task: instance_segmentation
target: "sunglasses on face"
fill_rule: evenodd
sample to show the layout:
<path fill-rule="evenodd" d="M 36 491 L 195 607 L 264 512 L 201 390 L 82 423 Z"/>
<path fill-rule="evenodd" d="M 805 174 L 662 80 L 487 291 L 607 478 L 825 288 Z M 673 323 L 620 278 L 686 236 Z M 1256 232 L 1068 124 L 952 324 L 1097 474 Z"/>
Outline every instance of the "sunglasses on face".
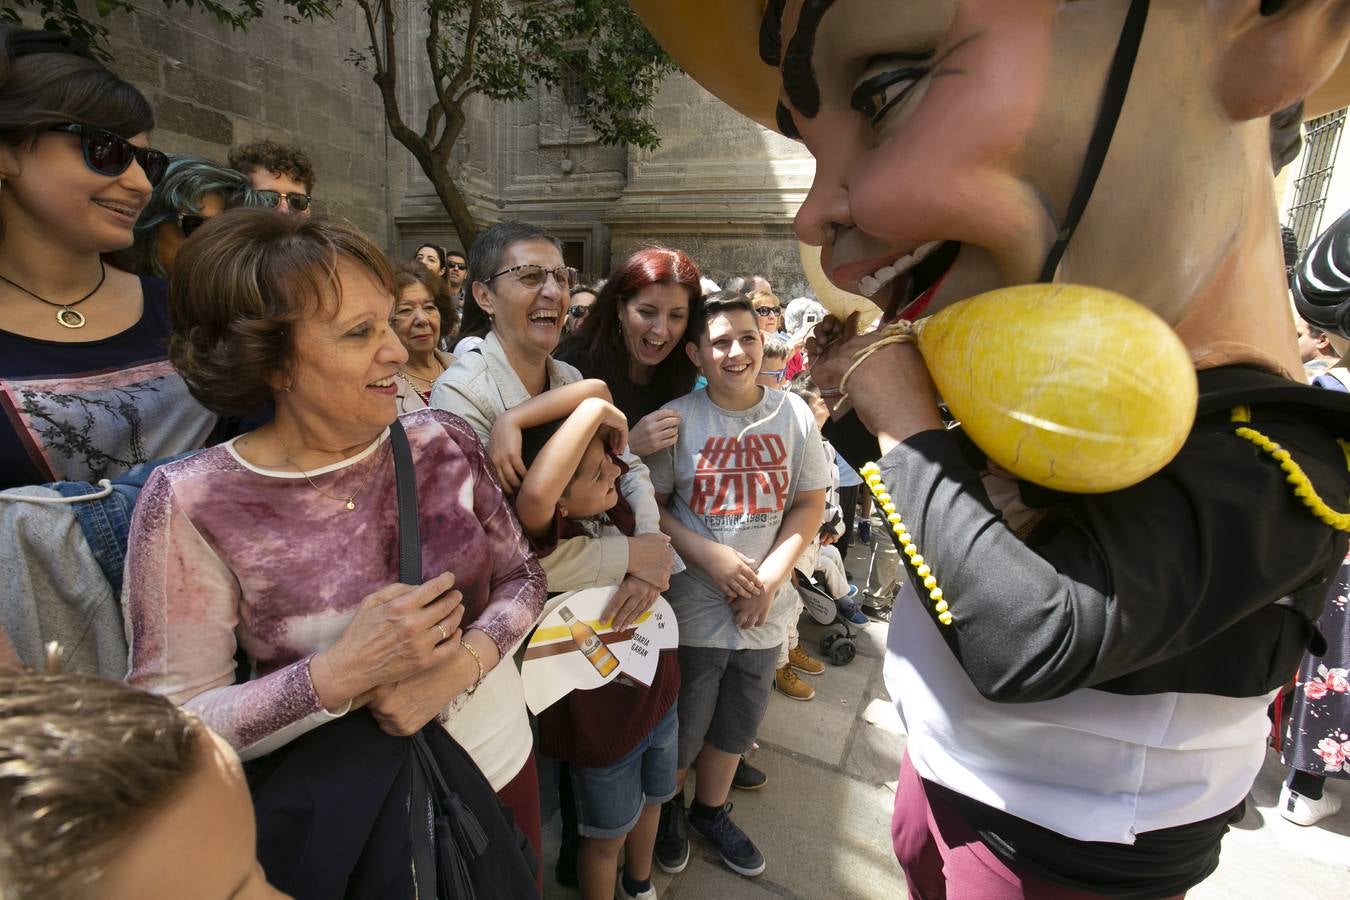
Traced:
<path fill-rule="evenodd" d="M 138 147 L 119 135 L 101 128 L 77 123 L 51 126 L 49 130 L 74 134 L 79 137 L 85 163 L 94 172 L 106 177 L 116 177 L 127 171 L 133 160 L 139 163 L 148 181 L 155 187 L 160 183 L 168 167 L 168 157 L 163 152 L 149 148 Z"/>
<path fill-rule="evenodd" d="M 530 264 L 525 264 L 508 268 L 493 275 L 486 280 L 490 281 L 507 274 L 514 274 L 517 281 L 527 290 L 539 290 L 544 286 L 546 278 L 552 277 L 561 289 L 568 291 L 575 289 L 578 283 L 578 272 L 574 268 L 563 266 L 552 269 Z"/>
<path fill-rule="evenodd" d="M 281 192 L 274 190 L 254 190 L 254 195 L 259 198 L 263 206 L 270 208 L 277 208 L 281 201 L 285 200 L 290 210 L 296 212 L 304 212 L 310 207 L 312 200 L 309 195 L 302 193 L 295 193 Z"/>
<path fill-rule="evenodd" d="M 184 237 L 189 237 L 206 222 L 208 217 L 197 214 L 178 213 L 178 226 Z"/>
<path fill-rule="evenodd" d="M 467 264 L 461 262 L 451 261 L 447 261 L 445 265 L 447 268 L 459 271 L 467 271 Z"/>
<path fill-rule="evenodd" d="M 755 309 L 755 314 L 761 318 L 765 318 L 779 315 L 779 307 L 760 307 Z"/>
<path fill-rule="evenodd" d="M 580 319 L 585 317 L 589 311 L 589 306 L 585 305 L 573 305 L 568 308 L 568 315 L 573 318 Z"/>

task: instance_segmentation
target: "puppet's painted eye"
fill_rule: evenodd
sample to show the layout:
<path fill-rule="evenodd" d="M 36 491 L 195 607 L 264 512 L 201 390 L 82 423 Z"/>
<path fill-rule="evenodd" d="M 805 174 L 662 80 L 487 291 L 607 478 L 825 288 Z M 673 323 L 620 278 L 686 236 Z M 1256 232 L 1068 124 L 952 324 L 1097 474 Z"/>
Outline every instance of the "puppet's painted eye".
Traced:
<path fill-rule="evenodd" d="M 883 124 L 887 113 L 907 96 L 910 92 L 930 71 L 929 67 L 917 66 L 908 66 L 875 73 L 860 81 L 851 95 L 850 106 L 868 118 L 874 128 Z"/>

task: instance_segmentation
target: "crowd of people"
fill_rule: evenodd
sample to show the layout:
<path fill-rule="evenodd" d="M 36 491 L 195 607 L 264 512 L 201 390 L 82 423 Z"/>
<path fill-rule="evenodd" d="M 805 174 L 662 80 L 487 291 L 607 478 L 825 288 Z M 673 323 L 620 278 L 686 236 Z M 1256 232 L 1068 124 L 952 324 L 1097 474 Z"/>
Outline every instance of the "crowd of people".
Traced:
<path fill-rule="evenodd" d="M 545 867 L 588 899 L 654 900 L 653 869 L 682 872 L 695 834 L 735 874 L 757 877 L 769 861 L 732 816 L 731 791 L 766 787 L 749 757 L 772 694 L 808 702 L 827 667 L 801 644 L 800 616 L 865 627 L 870 620 L 845 565 L 872 494 L 913 568 L 892 629 L 890 682 L 911 732 L 892 835 L 915 896 L 945 896 L 945 884 L 1018 883 L 1028 896 L 1085 896 L 1083 884 L 1171 897 L 1212 872 L 1221 835 L 1238 816 L 1263 707 L 1316 629 L 1261 625 L 1317 607 L 1333 543 L 1297 502 L 1280 506 L 1283 540 L 1321 548 L 1278 609 L 1238 571 L 1228 583 L 1127 544 L 1142 514 L 1195 515 L 1204 534 L 1228 534 L 1213 465 L 1284 500 L 1285 476 L 1229 436 L 1228 408 L 1209 410 L 1225 440 L 1169 470 L 1200 501 L 1195 512 L 1156 479 L 1106 498 L 1048 497 L 973 466 L 974 453 L 948 425 L 914 348 L 876 333 L 849 333 L 812 297 L 784 303 L 764 275 L 723 275 L 719 285 L 679 248 L 643 247 L 592 283 L 565 262 L 562 243 L 540 226 L 507 220 L 484 229 L 464 252 L 431 243 L 389 254 L 354 226 L 325 216 L 308 156 L 269 140 L 233 148 L 225 164 L 155 150 L 148 100 L 67 36 L 0 26 L 0 509 L 0 592 L 0 897 L 166 895 L 516 898 L 542 894 Z M 595 626 L 623 634 L 664 597 L 677 618 L 679 645 L 661 652 L 649 685 L 619 678 L 530 714 L 517 654 L 559 596 L 593 588 L 609 592 Z M 1336 811 L 1322 780 L 1345 774 L 1346 734 L 1317 730 L 1346 685 L 1345 669 L 1308 656 L 1297 680 L 1281 812 L 1307 826 Z M 1270 669 L 1225 679 L 1178 662 L 1181 646 L 1227 659 L 1236 648 L 1271 657 Z M 1317 326 L 1302 325 L 1308 375 L 1333 392 L 1349 385 Z M 1324 485 L 1335 467 L 1310 424 L 1275 417 L 1272 433 L 1308 452 Z M 827 157 L 836 149 L 794 92 L 779 112 Z M 557 793 L 564 825 L 558 859 L 542 859 L 541 800 Z M 814 192 L 802 220 L 822 237 L 849 230 Z M 907 526 L 967 606 L 959 629 Z M 1189 605 L 1134 612 L 1170 577 Z M 1322 622 L 1344 647 L 1344 599 Z M 1079 769 L 1026 751 L 1027 739 L 1071 757 Z M 1243 589 L 1250 615 L 1218 628 Z M 885 457 L 865 478 L 847 463 Z M 1195 788 L 1184 810 L 1166 798 Z"/>
<path fill-rule="evenodd" d="M 729 816 L 731 787 L 762 788 L 766 777 L 746 760 L 773 688 L 799 701 L 814 695 L 797 675 L 825 671 L 796 639 L 797 579 L 821 578 L 848 616 L 863 621 L 833 545 L 843 531 L 836 458 L 819 433 L 826 414 L 802 348 L 820 305 L 785 333 L 782 305 L 762 275 L 713 293 L 695 261 L 677 248 L 642 248 L 588 289 L 547 230 L 514 221 L 487 227 L 465 254 L 428 243 L 398 264 L 355 227 L 324 217 L 307 155 L 269 140 L 232 149 L 227 165 L 152 149 L 153 111 L 140 93 L 59 34 L 0 31 L 6 67 L 0 75 L 2 394 L 8 415 L 0 432 L 6 524 L 25 538 L 4 551 L 3 659 L 32 673 L 10 677 L 0 728 L 23 730 L 46 702 L 58 744 L 4 745 L 6 819 L 0 873 L 6 897 L 53 896 L 81 879 L 119 897 L 148 872 L 100 853 L 136 830 L 137 865 L 161 858 L 252 897 L 276 888 L 309 897 L 324 883 L 304 860 L 306 835 L 269 819 L 299 793 L 319 797 L 302 826 L 338 841 L 323 804 L 347 804 L 351 833 L 388 821 L 371 791 L 372 740 L 450 739 L 470 763 L 457 768 L 431 740 L 432 771 L 458 796 L 484 785 L 497 803 L 472 810 L 484 831 L 509 837 L 463 851 L 472 881 L 488 857 L 504 876 L 486 895 L 542 885 L 540 791 L 561 793 L 566 831 L 556 873 L 591 897 L 649 897 L 653 862 L 674 873 L 688 864 L 690 829 L 708 839 L 731 869 L 751 877 L 765 870 L 763 854 Z M 624 682 L 570 695 L 530 723 L 515 654 L 555 594 L 588 588 L 613 589 L 600 622 L 622 632 L 665 595 L 678 617 L 680 647 L 664 652 L 650 688 Z M 239 798 L 243 760 L 256 807 L 259 868 L 251 851 L 254 823 L 215 822 L 212 834 L 230 832 L 212 862 L 151 838 L 187 822 L 179 782 Z M 140 751 L 157 773 L 126 765 L 127 801 L 66 786 L 58 799 L 37 789 L 63 751 L 102 773 Z M 412 869 L 368 843 L 343 868 L 351 885 L 379 876 L 410 890 L 420 883 L 418 842 L 403 830 Z M 65 837 L 84 867 L 53 866 L 46 840 L 16 816 L 50 803 L 89 826 Z M 409 583 L 396 552 L 412 532 L 424 582 Z M 416 501 L 409 520 L 399 479 L 408 476 Z M 80 703 L 100 722 L 73 724 Z M 684 801 L 688 770 L 696 769 L 692 804 Z"/>

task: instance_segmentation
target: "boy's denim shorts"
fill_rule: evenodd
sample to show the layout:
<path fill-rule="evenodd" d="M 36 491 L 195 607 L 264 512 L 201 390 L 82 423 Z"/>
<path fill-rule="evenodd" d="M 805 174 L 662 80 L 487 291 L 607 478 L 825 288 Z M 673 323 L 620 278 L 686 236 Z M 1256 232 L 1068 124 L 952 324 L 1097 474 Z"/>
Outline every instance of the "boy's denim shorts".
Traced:
<path fill-rule="evenodd" d="M 776 647 L 761 650 L 708 648 L 681 645 L 679 649 L 681 674 L 680 709 L 679 768 L 686 769 L 691 766 L 705 742 L 726 753 L 738 755 L 750 750 L 767 708 L 780 649 Z"/>
<path fill-rule="evenodd" d="M 665 803 L 676 795 L 676 754 L 679 729 L 676 702 L 645 738 L 621 760 L 603 769 L 569 766 L 577 810 L 578 834 L 588 838 L 611 838 L 624 836 L 635 826 L 645 806 Z"/>

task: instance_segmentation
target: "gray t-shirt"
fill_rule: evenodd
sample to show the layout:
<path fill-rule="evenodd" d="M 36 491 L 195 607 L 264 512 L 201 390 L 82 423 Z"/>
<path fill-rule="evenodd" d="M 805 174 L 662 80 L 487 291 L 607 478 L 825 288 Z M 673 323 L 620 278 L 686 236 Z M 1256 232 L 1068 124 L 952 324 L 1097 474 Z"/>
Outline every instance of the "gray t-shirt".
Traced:
<path fill-rule="evenodd" d="M 705 391 L 696 391 L 663 406 L 682 414 L 678 443 L 646 458 L 656 494 L 671 494 L 670 509 L 680 522 L 699 535 L 737 550 L 759 564 L 773 548 L 781 525 L 798 492 L 825 489 L 831 484 L 813 415 L 805 403 L 793 394 L 765 388 L 760 402 L 743 411 L 729 411 L 716 406 Z M 783 643 L 787 618 L 795 609 L 790 580 L 775 598 L 766 625 L 751 629 L 738 629 L 726 599 L 708 574 L 691 563 L 685 572 L 672 576 L 667 597 L 678 618 L 681 645 L 730 649 L 769 649 Z"/>

